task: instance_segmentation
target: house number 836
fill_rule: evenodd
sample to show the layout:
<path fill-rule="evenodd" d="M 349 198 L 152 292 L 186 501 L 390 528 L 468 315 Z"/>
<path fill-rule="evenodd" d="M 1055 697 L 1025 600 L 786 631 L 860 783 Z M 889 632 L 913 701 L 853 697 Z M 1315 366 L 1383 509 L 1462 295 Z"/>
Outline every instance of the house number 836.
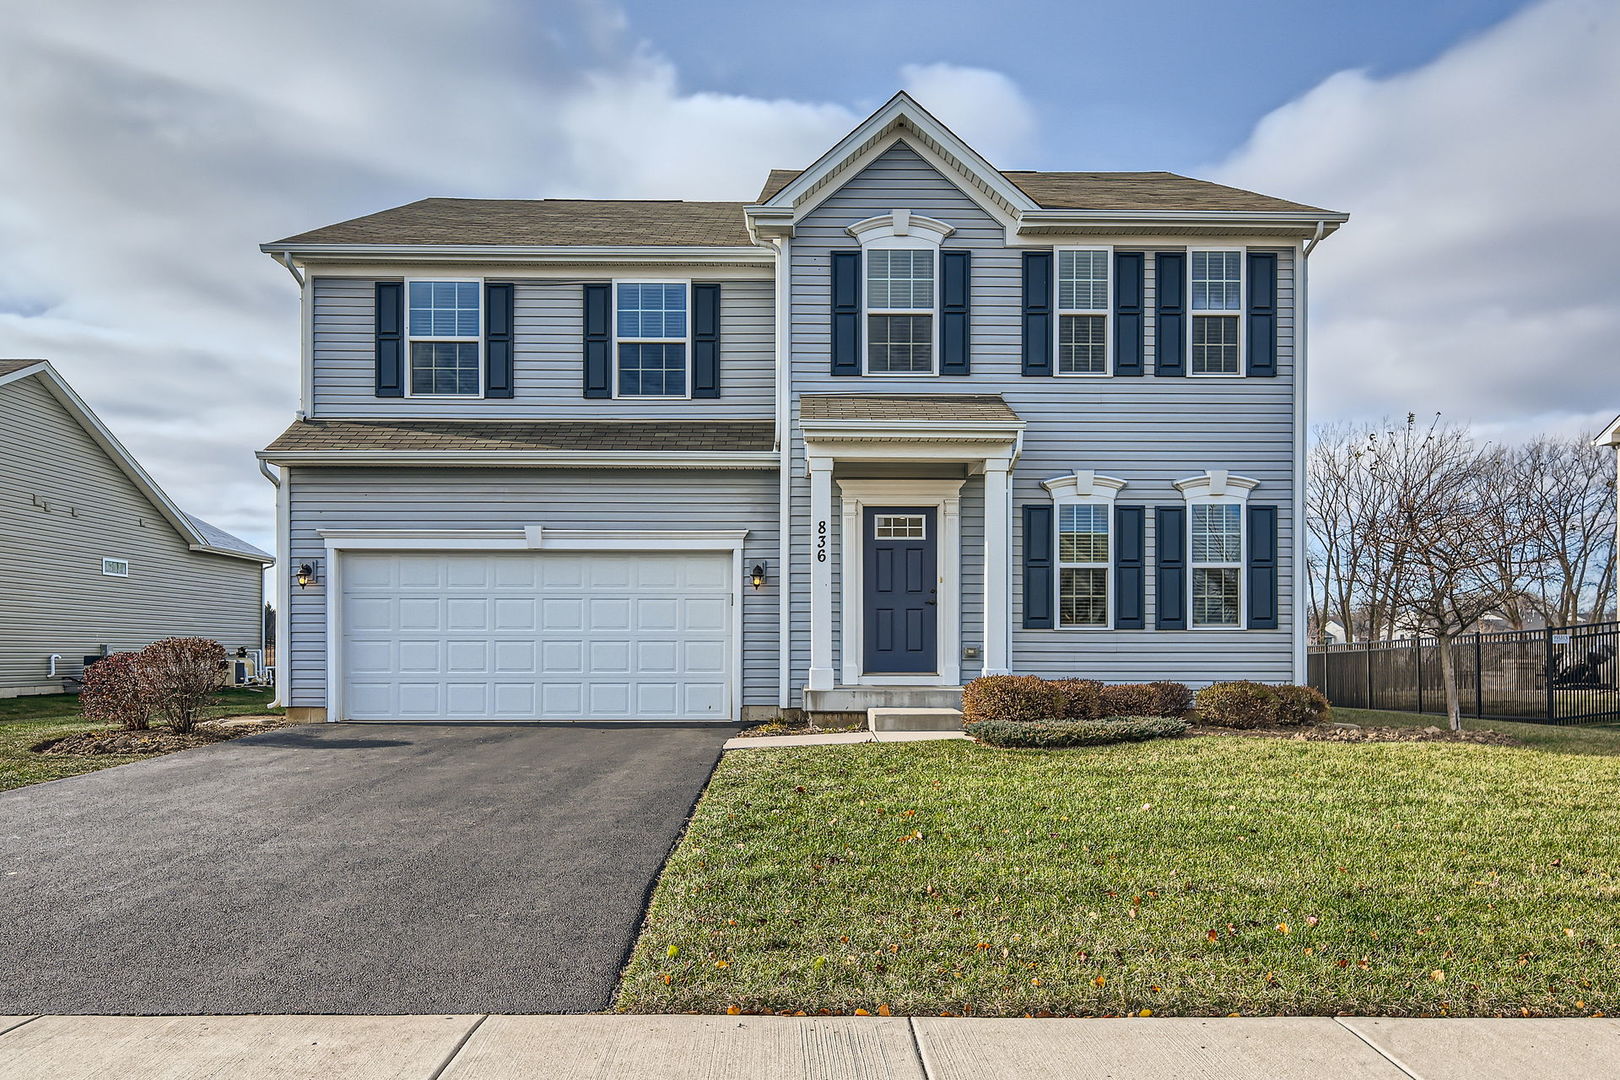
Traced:
<path fill-rule="evenodd" d="M 828 528 L 826 520 L 817 522 L 816 537 L 816 561 L 821 562 L 827 562 L 827 538 Z"/>

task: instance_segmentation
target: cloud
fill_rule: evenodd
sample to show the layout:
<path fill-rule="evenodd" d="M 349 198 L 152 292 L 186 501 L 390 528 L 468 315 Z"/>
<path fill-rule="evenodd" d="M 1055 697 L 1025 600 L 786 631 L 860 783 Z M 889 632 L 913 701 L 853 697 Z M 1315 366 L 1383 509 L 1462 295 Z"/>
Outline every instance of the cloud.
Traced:
<path fill-rule="evenodd" d="M 49 357 L 182 506 L 267 548 L 273 544 L 271 488 L 258 475 L 251 455 L 291 420 L 296 398 L 297 295 L 288 275 L 256 250 L 260 242 L 429 195 L 752 198 L 770 166 L 805 166 L 856 123 L 872 103 L 759 98 L 688 90 L 669 61 L 642 42 L 617 7 L 594 0 L 397 0 L 386 7 L 340 0 L 282 0 L 274 4 L 1 1 L 0 159 L 8 164 L 0 211 L 0 355 Z M 1007 77 L 975 69 L 926 64 L 906 68 L 903 77 L 928 106 L 990 148 L 1029 133 L 1029 109 Z M 1004 106 L 1014 121 L 999 133 L 988 118 Z"/>
<path fill-rule="evenodd" d="M 916 100 L 988 160 L 1002 168 L 1017 168 L 1020 156 L 1028 151 L 1037 126 L 1033 109 L 1016 83 L 1000 72 L 941 63 L 904 65 L 901 69 L 903 86 Z"/>
<path fill-rule="evenodd" d="M 1590 428 L 1595 417 L 1620 411 L 1620 302 L 1620 202 L 1614 196 L 1620 158 L 1620 7 L 1607 0 L 1558 0 L 1530 8 L 1415 70 L 1383 78 L 1356 70 L 1338 73 L 1261 121 L 1246 144 L 1213 172 L 1222 181 L 1352 213 L 1351 222 L 1312 257 L 1311 412 L 1322 420 L 1442 411 L 1455 420 L 1477 420 L 1492 432 Z"/>

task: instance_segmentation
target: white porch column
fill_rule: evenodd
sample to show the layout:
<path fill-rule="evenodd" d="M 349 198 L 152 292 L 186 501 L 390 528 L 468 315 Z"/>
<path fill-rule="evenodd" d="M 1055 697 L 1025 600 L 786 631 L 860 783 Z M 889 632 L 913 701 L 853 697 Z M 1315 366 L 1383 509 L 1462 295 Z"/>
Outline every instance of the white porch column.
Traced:
<path fill-rule="evenodd" d="M 1011 574 L 1009 458 L 992 458 L 985 461 L 984 487 L 984 674 L 1009 674 L 1010 654 Z"/>
<path fill-rule="evenodd" d="M 807 460 L 811 487 L 810 586 L 811 621 L 810 630 L 810 666 L 807 685 L 809 690 L 828 690 L 833 688 L 832 635 L 831 533 L 832 519 L 832 458 L 811 455 Z"/>

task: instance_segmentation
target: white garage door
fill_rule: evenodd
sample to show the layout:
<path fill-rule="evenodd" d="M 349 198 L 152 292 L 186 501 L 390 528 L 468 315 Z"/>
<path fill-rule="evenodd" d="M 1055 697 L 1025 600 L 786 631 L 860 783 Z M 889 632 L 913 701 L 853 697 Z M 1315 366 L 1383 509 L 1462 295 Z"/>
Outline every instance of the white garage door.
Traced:
<path fill-rule="evenodd" d="M 342 556 L 342 712 L 349 719 L 562 720 L 729 719 L 733 643 L 731 555 L 720 553 L 505 553 L 437 552 L 400 554 L 353 553 Z"/>

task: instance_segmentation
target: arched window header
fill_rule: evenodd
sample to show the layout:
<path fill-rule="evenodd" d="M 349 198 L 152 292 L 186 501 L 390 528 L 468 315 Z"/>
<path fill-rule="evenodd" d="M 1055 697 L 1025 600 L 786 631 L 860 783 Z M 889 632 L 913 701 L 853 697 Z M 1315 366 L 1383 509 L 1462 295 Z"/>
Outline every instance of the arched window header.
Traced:
<path fill-rule="evenodd" d="M 1070 498 L 1097 499 L 1112 502 L 1117 494 L 1127 484 L 1124 480 L 1098 474 L 1091 470 L 1077 470 L 1072 474 L 1042 481 L 1042 486 L 1052 494 L 1054 500 Z"/>
<path fill-rule="evenodd" d="M 1239 502 L 1245 502 L 1250 491 L 1259 485 L 1259 480 L 1231 474 L 1225 469 L 1207 470 L 1202 474 L 1175 481 L 1175 487 L 1181 491 L 1186 501 L 1217 499 L 1227 499 Z"/>
<path fill-rule="evenodd" d="M 848 226 L 846 231 L 860 242 L 863 248 L 874 246 L 922 245 L 938 247 L 956 229 L 946 223 L 932 218 L 913 214 L 909 209 L 896 209 L 887 214 L 865 219 Z"/>

